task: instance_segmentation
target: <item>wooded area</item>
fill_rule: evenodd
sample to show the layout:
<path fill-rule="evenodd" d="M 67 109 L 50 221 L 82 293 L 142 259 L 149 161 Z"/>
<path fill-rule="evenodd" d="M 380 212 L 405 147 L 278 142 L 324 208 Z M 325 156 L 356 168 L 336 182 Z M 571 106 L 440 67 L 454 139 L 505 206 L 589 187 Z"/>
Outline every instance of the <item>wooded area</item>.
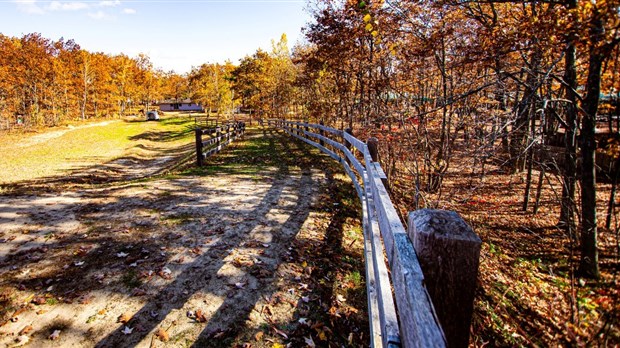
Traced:
<path fill-rule="evenodd" d="M 563 340 L 570 343 L 589 342 L 612 331 L 618 339 L 619 304 L 597 305 L 596 324 L 584 328 L 577 279 L 601 279 L 601 288 L 617 298 L 617 278 L 620 250 L 617 237 L 620 230 L 616 195 L 620 158 L 619 1 L 535 0 L 437 0 L 433 1 L 367 0 L 312 0 L 308 6 L 313 18 L 303 30 L 307 41 L 289 49 L 285 34 L 267 51 L 259 49 L 236 64 L 207 63 L 182 76 L 155 69 L 146 55 L 135 58 L 86 52 L 71 40 L 52 41 L 32 33 L 19 38 L 0 36 L 0 129 L 23 122 L 26 126 L 54 126 L 66 120 L 120 116 L 146 108 L 158 100 L 190 98 L 224 118 L 238 107 L 254 116 L 302 120 L 342 129 L 352 128 L 359 139 L 375 136 L 380 140 L 380 160 L 390 183 L 390 191 L 401 211 L 480 203 L 473 198 L 495 175 L 520 184 L 520 200 L 502 204 L 522 213 L 530 220 L 542 206 L 548 206 L 545 233 L 558 230 L 560 268 L 569 284 L 566 289 L 571 314 L 557 315 L 573 326 Z M 601 232 L 606 232 L 608 257 L 603 270 L 599 259 Z M 495 254 L 495 246 L 483 237 L 483 253 Z M 461 188 L 445 181 L 459 176 Z M 459 190 L 470 192 L 464 198 L 453 193 Z M 518 226 L 531 231 L 531 225 Z M 517 330 L 510 334 L 526 336 Z M 555 341 L 547 336 L 542 342 Z"/>

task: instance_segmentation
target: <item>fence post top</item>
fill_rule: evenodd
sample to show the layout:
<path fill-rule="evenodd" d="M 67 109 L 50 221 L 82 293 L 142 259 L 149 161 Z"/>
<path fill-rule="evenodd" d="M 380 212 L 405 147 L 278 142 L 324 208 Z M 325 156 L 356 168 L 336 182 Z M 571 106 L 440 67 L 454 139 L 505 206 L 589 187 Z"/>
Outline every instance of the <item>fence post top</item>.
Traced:
<path fill-rule="evenodd" d="M 367 140 L 367 147 L 373 162 L 377 162 L 379 161 L 378 150 L 378 140 L 376 137 L 372 137 Z"/>
<path fill-rule="evenodd" d="M 454 211 L 427 209 L 420 209 L 409 213 L 408 220 L 408 225 L 411 232 L 416 231 L 419 233 L 432 234 L 463 240 L 468 240 L 475 243 L 481 243 L 481 239 L 463 219 L 459 214 Z"/>

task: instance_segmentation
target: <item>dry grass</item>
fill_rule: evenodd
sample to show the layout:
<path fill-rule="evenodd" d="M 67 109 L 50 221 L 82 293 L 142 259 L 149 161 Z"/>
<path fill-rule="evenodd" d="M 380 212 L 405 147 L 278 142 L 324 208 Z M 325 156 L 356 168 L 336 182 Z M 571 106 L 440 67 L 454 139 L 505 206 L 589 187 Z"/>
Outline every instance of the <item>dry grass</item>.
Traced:
<path fill-rule="evenodd" d="M 108 121 L 103 122 L 99 121 L 74 126 L 60 127 L 36 134 L 29 133 L 13 134 L 0 134 L 0 166 L 1 170 L 0 184 L 12 183 L 46 177 L 61 176 L 71 170 L 110 161 L 122 157 L 148 158 L 160 155 L 167 150 L 188 143 L 192 138 L 193 119 L 185 115 L 172 115 L 164 117 L 161 122 L 146 122 L 141 119 L 132 119 Z"/>

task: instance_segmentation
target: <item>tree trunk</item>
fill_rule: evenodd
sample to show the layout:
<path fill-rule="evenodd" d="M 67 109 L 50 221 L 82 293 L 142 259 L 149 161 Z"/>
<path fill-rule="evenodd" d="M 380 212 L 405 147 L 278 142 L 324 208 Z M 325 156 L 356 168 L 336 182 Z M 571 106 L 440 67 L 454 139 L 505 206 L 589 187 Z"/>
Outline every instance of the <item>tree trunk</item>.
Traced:
<path fill-rule="evenodd" d="M 527 212 L 529 206 L 531 186 L 532 182 L 532 176 L 534 160 L 534 148 L 533 144 L 535 137 L 535 128 L 536 118 L 531 116 L 530 128 L 528 134 L 526 158 L 527 169 L 526 180 L 526 185 L 522 209 L 525 212 Z M 534 115 L 534 110 L 529 113 Z"/>
<path fill-rule="evenodd" d="M 576 179 L 577 168 L 576 163 L 577 153 L 576 148 L 577 112 L 576 102 L 577 98 L 576 91 L 577 85 L 576 62 L 575 58 L 576 54 L 575 42 L 577 38 L 575 32 L 571 32 L 568 37 L 568 41 L 565 56 L 565 70 L 564 79 L 567 85 L 566 90 L 566 98 L 569 102 L 567 108 L 566 122 L 568 126 L 565 132 L 565 163 L 562 178 L 563 182 L 560 218 L 559 225 L 564 227 L 568 235 L 573 239 L 575 235 L 575 201 Z M 568 0 L 568 9 L 572 9 L 576 8 L 577 0 Z"/>
<path fill-rule="evenodd" d="M 519 102 L 517 110 L 517 117 L 513 128 L 513 132 L 510 143 L 511 168 L 513 173 L 522 172 L 525 168 L 527 154 L 524 152 L 527 144 L 528 129 L 532 109 L 535 109 L 529 106 L 536 101 L 536 93 L 538 81 L 538 71 L 542 57 L 542 52 L 537 50 L 532 53 L 531 62 L 532 69 L 526 73 L 527 75 L 523 97 Z"/>
<path fill-rule="evenodd" d="M 584 110 L 583 123 L 581 135 L 582 139 L 581 149 L 582 165 L 581 189 L 582 201 L 581 258 L 578 272 L 580 276 L 597 279 L 599 275 L 597 241 L 596 193 L 595 157 L 596 143 L 595 137 L 596 117 L 600 95 L 601 73 L 604 54 L 600 44 L 604 34 L 604 28 L 600 13 L 595 9 L 591 20 L 590 35 L 591 39 L 589 57 L 589 63 L 586 94 L 584 102 Z"/>
<path fill-rule="evenodd" d="M 616 204 L 615 203 L 618 179 L 619 174 L 620 170 L 619 171 L 620 165 L 620 157 L 614 163 L 613 170 L 613 174 L 612 185 L 608 203 L 607 215 L 606 217 L 605 228 L 610 230 L 611 226 L 611 222 L 612 218 L 615 208 Z"/>

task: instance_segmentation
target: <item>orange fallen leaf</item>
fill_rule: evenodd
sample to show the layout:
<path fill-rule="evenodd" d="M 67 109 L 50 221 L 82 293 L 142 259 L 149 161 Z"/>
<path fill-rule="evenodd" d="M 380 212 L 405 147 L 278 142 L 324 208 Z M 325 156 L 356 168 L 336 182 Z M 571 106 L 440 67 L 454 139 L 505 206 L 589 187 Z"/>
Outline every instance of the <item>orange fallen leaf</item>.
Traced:
<path fill-rule="evenodd" d="M 327 337 L 324 330 L 317 330 L 318 332 L 318 338 L 322 341 L 327 341 Z"/>
<path fill-rule="evenodd" d="M 256 333 L 254 337 L 256 341 L 261 341 L 264 335 L 265 334 L 261 331 L 260 331 Z"/>
<path fill-rule="evenodd" d="M 26 326 L 19 332 L 20 337 L 22 335 L 26 335 L 32 331 L 33 329 L 34 328 L 30 325 Z"/>
<path fill-rule="evenodd" d="M 156 335 L 162 342 L 168 342 L 170 338 L 169 339 L 169 334 L 163 329 L 160 328 L 157 332 Z"/>
<path fill-rule="evenodd" d="M 204 313 L 203 313 L 200 309 L 195 312 L 196 321 L 203 323 L 207 321 L 207 319 Z"/>
<path fill-rule="evenodd" d="M 37 305 L 41 305 L 46 303 L 48 301 L 42 296 L 38 296 L 33 299 L 32 302 L 33 303 Z"/>
<path fill-rule="evenodd" d="M 129 322 L 131 320 L 132 316 L 128 313 L 124 313 L 118 317 L 117 322 L 125 324 Z"/>

